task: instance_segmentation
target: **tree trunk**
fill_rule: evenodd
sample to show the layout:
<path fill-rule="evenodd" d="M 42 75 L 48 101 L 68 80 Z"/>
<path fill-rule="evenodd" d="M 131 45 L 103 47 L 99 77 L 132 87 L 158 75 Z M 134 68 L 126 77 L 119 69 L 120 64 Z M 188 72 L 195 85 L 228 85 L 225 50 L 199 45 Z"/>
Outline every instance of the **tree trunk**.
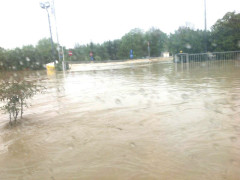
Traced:
<path fill-rule="evenodd" d="M 21 118 L 22 120 L 23 110 L 23 100 L 21 98 Z"/>
<path fill-rule="evenodd" d="M 11 116 L 11 112 L 9 112 L 10 123 L 9 121 L 10 125 L 12 125 Z"/>
<path fill-rule="evenodd" d="M 19 113 L 17 109 L 16 108 L 14 120 L 16 124 L 18 113 Z"/>

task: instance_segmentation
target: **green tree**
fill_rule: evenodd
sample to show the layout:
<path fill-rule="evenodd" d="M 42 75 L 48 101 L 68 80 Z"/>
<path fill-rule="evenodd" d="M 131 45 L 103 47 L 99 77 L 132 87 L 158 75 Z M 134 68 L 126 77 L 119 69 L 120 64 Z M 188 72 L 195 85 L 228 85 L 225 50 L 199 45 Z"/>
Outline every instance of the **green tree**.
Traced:
<path fill-rule="evenodd" d="M 22 52 L 24 56 L 22 60 L 22 64 L 25 68 L 34 69 L 42 69 L 43 67 L 43 63 L 41 61 L 40 54 L 33 45 L 29 45 L 27 46 L 23 46 L 22 48 Z"/>
<path fill-rule="evenodd" d="M 112 60 L 114 60 L 121 59 L 117 56 L 121 42 L 121 40 L 119 39 L 116 40 L 115 39 L 112 43 L 111 49 L 111 53 L 109 53 L 110 56 Z"/>
<path fill-rule="evenodd" d="M 22 48 L 18 48 L 7 50 L 2 49 L 4 48 L 0 48 L 0 69 L 5 70 L 13 70 L 34 69 L 40 69 L 44 68 L 44 65 L 57 59 L 58 59 L 58 57 L 56 53 L 56 43 L 54 46 L 54 50 L 55 54 L 53 58 L 52 56 L 51 43 L 50 39 L 43 38 L 45 39 L 41 39 L 35 47 L 33 45 L 23 46 Z"/>
<path fill-rule="evenodd" d="M 13 70 L 20 70 L 24 69 L 24 55 L 22 51 L 22 49 L 18 48 L 14 48 L 16 49 L 6 51 L 6 57 L 8 64 L 8 69 Z"/>
<path fill-rule="evenodd" d="M 178 52 L 182 51 L 186 53 L 196 53 L 205 52 L 206 43 L 205 42 L 205 35 L 208 37 L 209 37 L 210 32 L 207 32 L 207 35 L 204 31 L 200 30 L 194 30 L 188 27 L 180 27 L 174 34 L 170 34 L 169 41 L 169 51 L 173 54 L 180 53 Z M 207 37 L 207 43 L 209 47 L 210 42 L 209 41 L 209 40 Z"/>
<path fill-rule="evenodd" d="M 116 40 L 104 42 L 103 46 L 104 45 L 105 46 L 107 54 L 108 54 L 110 60 L 116 60 L 120 58 L 117 56 L 118 52 L 121 42 L 122 41 L 118 39 Z"/>
<path fill-rule="evenodd" d="M 8 69 L 9 64 L 8 63 L 6 57 L 6 50 L 5 49 L 0 47 L 0 70 Z"/>
<path fill-rule="evenodd" d="M 146 56 L 147 56 L 146 45 L 146 43 L 144 39 L 144 34 L 142 30 L 137 28 L 132 30 L 131 31 L 123 36 L 121 40 L 121 45 L 120 43 L 119 49 L 117 55 L 120 59 L 127 59 L 129 58 L 129 54 L 131 48 L 133 51 L 134 58 L 140 58 Z"/>
<path fill-rule="evenodd" d="M 230 12 L 229 12 L 225 14 L 223 18 L 218 20 L 212 27 L 211 29 L 212 31 L 211 35 L 212 45 L 212 49 L 216 51 L 231 51 L 240 50 L 240 13 Z"/>
<path fill-rule="evenodd" d="M 95 59 L 98 60 L 109 60 L 110 58 L 109 54 L 107 50 L 107 48 L 108 47 L 104 46 L 104 42 L 103 44 L 99 45 L 101 44 L 97 44 L 95 48 Z"/>
<path fill-rule="evenodd" d="M 152 28 L 146 32 L 145 37 L 146 41 L 145 42 L 146 50 L 144 51 L 147 51 L 147 42 L 151 43 L 150 44 L 150 49 L 151 53 L 150 55 L 154 57 L 161 56 L 161 53 L 167 50 L 168 49 L 167 45 L 168 37 L 166 33 L 164 33 L 160 30 L 155 28 Z"/>
<path fill-rule="evenodd" d="M 0 89 L 0 101 L 4 102 L 6 104 L 1 107 L 1 108 L 4 112 L 9 114 L 10 125 L 11 124 L 12 126 L 12 118 L 16 124 L 18 114 L 19 116 L 20 113 L 21 119 L 24 111 L 24 107 L 27 107 L 27 103 L 26 100 L 33 97 L 33 96 L 39 92 L 43 92 L 44 87 L 36 84 L 36 81 L 22 79 L 18 77 L 10 76 L 12 77 L 3 78 L 0 83 L 1 84 Z"/>
<path fill-rule="evenodd" d="M 55 61 L 57 58 L 58 60 L 57 49 L 57 44 L 54 44 L 54 56 L 52 56 L 52 53 L 51 40 L 46 38 L 42 38 L 44 39 L 39 40 L 36 46 L 36 50 L 38 55 L 38 60 L 41 65 L 49 63 Z"/>
<path fill-rule="evenodd" d="M 94 50 L 95 50 L 95 46 L 94 43 L 90 43 L 92 44 L 82 45 L 76 44 L 73 50 L 71 51 L 73 51 L 73 55 L 72 57 L 68 57 L 68 60 L 77 61 L 89 61 L 90 59 L 89 53 Z"/>

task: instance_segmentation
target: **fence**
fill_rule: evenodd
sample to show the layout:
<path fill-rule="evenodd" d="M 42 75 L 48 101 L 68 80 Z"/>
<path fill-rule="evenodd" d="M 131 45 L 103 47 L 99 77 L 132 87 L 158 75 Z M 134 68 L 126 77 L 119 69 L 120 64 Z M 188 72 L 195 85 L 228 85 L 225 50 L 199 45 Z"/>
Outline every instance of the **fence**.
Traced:
<path fill-rule="evenodd" d="M 221 60 L 225 61 L 226 60 L 240 60 L 240 51 L 229 51 L 227 52 L 217 52 L 209 53 L 211 52 L 205 53 L 194 54 L 182 53 L 176 54 L 174 58 L 174 62 L 176 63 L 180 63 L 197 62 L 208 61 Z"/>
<path fill-rule="evenodd" d="M 175 62 L 175 68 L 177 71 L 180 70 L 195 70 L 204 68 L 205 69 L 212 69 L 216 68 L 221 69 L 227 69 L 232 66 L 233 67 L 240 67 L 240 51 L 231 51 L 227 52 L 222 52 L 206 53 L 192 54 L 182 53 L 176 54 L 173 61 Z"/>

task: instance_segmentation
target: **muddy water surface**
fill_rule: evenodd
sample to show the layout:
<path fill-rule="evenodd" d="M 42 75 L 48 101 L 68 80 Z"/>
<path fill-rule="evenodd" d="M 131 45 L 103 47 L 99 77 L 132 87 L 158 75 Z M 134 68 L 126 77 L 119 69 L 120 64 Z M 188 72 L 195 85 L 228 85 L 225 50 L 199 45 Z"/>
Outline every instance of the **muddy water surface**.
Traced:
<path fill-rule="evenodd" d="M 81 71 L 51 74 L 47 74 L 44 70 L 31 75 L 46 78 L 41 83 L 47 87 L 47 93 L 36 95 L 31 102 L 31 107 L 26 110 L 23 118 L 16 127 L 11 128 L 7 125 L 8 119 L 7 115 L 0 114 L 0 180 L 33 180 L 54 179 L 58 180 L 83 179 L 141 179 L 200 180 L 207 179 L 216 180 L 223 179 L 236 180 L 240 178 L 240 61 L 228 61 L 230 62 L 200 63 L 193 63 L 188 66 L 184 65 L 176 65 L 168 62 L 143 64 L 113 65 L 99 68 L 96 64 L 88 65 L 85 71 L 83 66 Z"/>

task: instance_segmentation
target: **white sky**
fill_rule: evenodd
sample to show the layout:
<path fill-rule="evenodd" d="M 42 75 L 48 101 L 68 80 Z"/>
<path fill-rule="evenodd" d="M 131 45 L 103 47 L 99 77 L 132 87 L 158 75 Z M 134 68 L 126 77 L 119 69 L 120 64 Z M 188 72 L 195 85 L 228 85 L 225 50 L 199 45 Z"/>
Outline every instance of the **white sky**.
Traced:
<path fill-rule="evenodd" d="M 204 29 L 204 0 L 55 0 L 55 6 L 58 29 L 59 39 L 61 44 L 69 48 L 74 47 L 75 43 L 85 44 L 91 41 L 95 43 L 101 43 L 108 40 L 112 40 L 120 38 L 134 28 L 140 28 L 146 31 L 151 27 L 155 27 L 160 29 L 166 33 L 174 32 L 178 27 L 189 23 L 194 25 L 195 29 Z M 40 0 L 0 0 L 0 47 L 7 48 L 13 48 L 31 44 L 35 45 L 40 38 L 50 37 L 47 17 L 47 13 L 39 5 Z M 240 12 L 240 0 L 207 0 L 207 23 L 208 29 L 227 12 L 232 11 Z M 53 33 L 55 34 L 54 22 L 52 25 Z M 53 39 L 56 41 L 56 35 Z"/>

